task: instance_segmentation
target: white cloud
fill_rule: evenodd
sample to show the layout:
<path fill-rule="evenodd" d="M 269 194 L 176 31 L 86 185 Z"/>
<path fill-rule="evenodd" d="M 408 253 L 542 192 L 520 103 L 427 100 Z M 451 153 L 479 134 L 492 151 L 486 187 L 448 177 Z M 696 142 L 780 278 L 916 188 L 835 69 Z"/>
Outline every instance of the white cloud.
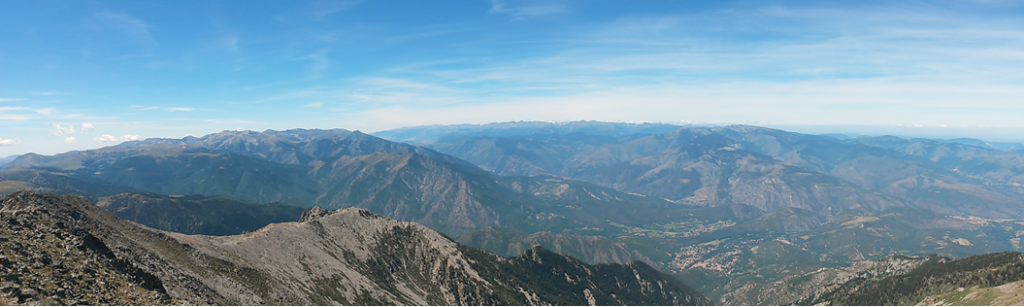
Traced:
<path fill-rule="evenodd" d="M 166 110 L 171 111 L 193 111 L 193 109 L 192 108 L 180 107 L 168 107 L 170 108 L 166 108 Z"/>
<path fill-rule="evenodd" d="M 0 97 L 0 102 L 6 102 L 21 101 L 25 99 L 19 98 L 10 98 Z"/>
<path fill-rule="evenodd" d="M 75 143 L 77 142 L 77 139 L 74 137 L 67 137 L 64 142 L 68 144 Z"/>
<path fill-rule="evenodd" d="M 142 137 L 138 135 L 128 134 L 122 136 L 118 138 L 112 135 L 104 134 L 99 137 L 94 139 L 95 141 L 102 142 L 114 142 L 123 141 L 121 142 L 129 141 L 133 141 L 142 139 Z"/>
<path fill-rule="evenodd" d="M 322 107 L 325 105 L 322 103 L 316 102 L 318 103 L 310 103 L 306 105 L 307 107 L 318 108 Z"/>
<path fill-rule="evenodd" d="M 0 138 L 0 146 L 10 146 L 15 145 L 20 143 L 20 142 L 17 138 L 13 139 L 8 139 Z"/>
<path fill-rule="evenodd" d="M 92 123 L 82 123 L 80 133 L 85 134 L 87 134 L 96 129 Z"/>
<path fill-rule="evenodd" d="M 107 134 L 104 134 L 99 137 L 94 139 L 95 141 L 102 142 L 117 142 L 117 138 L 111 135 Z"/>
<path fill-rule="evenodd" d="M 133 141 L 141 139 L 141 136 L 137 135 L 129 134 L 125 134 L 127 135 L 123 135 L 120 139 L 122 141 Z"/>
<path fill-rule="evenodd" d="M 66 135 L 73 134 L 76 132 L 72 124 L 68 124 L 68 125 L 69 126 L 65 127 L 60 124 L 52 124 L 53 128 L 55 128 L 50 131 L 50 136 L 62 136 Z"/>

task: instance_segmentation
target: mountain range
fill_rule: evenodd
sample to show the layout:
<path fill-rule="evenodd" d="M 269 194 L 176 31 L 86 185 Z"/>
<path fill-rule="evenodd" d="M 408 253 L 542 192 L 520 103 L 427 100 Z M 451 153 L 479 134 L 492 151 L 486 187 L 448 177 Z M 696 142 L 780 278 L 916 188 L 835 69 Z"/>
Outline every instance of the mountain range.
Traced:
<path fill-rule="evenodd" d="M 148 139 L 106 148 L 47 156 L 25 154 L 1 167 L 0 194 L 22 189 L 82 196 L 127 219 L 158 229 L 188 233 L 243 234 L 268 223 L 283 222 L 303 208 L 360 208 L 391 219 L 419 223 L 468 245 L 514 258 L 539 246 L 595 264 L 609 262 L 627 264 L 636 260 L 681 279 L 719 304 L 760 304 L 784 301 L 759 295 L 783 281 L 828 269 L 852 268 L 865 261 L 877 261 L 894 255 L 963 257 L 1005 251 L 1019 251 L 1024 229 L 1024 155 L 1007 146 L 962 140 L 907 139 L 889 136 L 857 138 L 809 135 L 753 126 L 695 127 L 658 124 L 510 122 L 496 124 L 412 127 L 369 134 L 346 130 L 226 131 L 198 138 Z M 252 222 L 242 226 L 229 212 L 239 212 Z M 789 294 L 783 297 L 806 297 L 807 293 Z"/>

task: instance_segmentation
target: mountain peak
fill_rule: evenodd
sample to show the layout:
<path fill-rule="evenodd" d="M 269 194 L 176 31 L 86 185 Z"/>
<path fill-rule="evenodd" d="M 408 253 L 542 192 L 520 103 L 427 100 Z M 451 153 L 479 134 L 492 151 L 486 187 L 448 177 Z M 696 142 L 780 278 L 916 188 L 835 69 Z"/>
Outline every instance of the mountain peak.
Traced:
<path fill-rule="evenodd" d="M 325 210 L 318 206 L 314 206 L 314 207 L 307 209 L 303 212 L 299 221 L 303 223 L 318 219 L 329 214 L 329 211 Z"/>

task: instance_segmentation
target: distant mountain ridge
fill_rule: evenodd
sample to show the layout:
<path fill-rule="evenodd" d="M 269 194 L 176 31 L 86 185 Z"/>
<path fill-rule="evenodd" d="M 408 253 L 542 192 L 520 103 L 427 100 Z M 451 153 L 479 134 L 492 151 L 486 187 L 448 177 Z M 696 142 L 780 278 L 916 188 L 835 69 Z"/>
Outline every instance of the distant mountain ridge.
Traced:
<path fill-rule="evenodd" d="M 420 145 L 431 144 L 438 142 L 455 142 L 476 137 L 493 137 L 516 136 L 539 134 L 566 134 L 579 133 L 603 136 L 645 135 L 665 133 L 679 128 L 681 126 L 661 123 L 624 123 L 588 121 L 553 122 L 531 121 L 519 121 L 517 122 L 504 122 L 476 125 L 472 124 L 450 125 L 439 125 L 408 127 L 376 132 L 372 134 L 393 141 Z"/>
<path fill-rule="evenodd" d="M 760 163 L 766 166 L 772 164 L 788 164 L 841 179 L 862 188 L 909 200 L 947 214 L 1001 218 L 1020 216 L 1020 207 L 1024 202 L 1024 168 L 1024 155 L 949 142 L 943 143 L 925 140 L 899 141 L 902 145 L 873 142 L 874 138 L 841 140 L 829 137 L 807 135 L 751 126 L 728 126 L 700 128 L 684 127 L 671 132 L 628 139 L 595 141 L 592 137 L 565 135 L 538 138 L 534 136 L 502 137 L 480 137 L 448 143 L 440 141 L 429 146 L 438 150 L 470 161 L 498 174 L 517 175 L 550 174 L 588 181 L 626 191 L 663 197 L 676 201 L 697 196 L 692 193 L 699 189 L 698 179 L 712 180 L 707 173 L 702 175 L 677 173 L 693 164 L 700 146 L 714 146 L 769 156 Z M 911 143 L 917 148 L 930 143 L 926 148 L 934 153 L 926 157 L 908 150 Z M 956 205 L 965 201 L 979 204 L 976 208 L 966 210 Z M 670 169 L 676 170 L 675 178 L 667 177 Z M 658 184 L 664 185 L 663 192 L 658 192 Z M 708 198 L 701 195 L 694 200 Z M 782 180 L 791 183 L 799 180 Z M 719 135 L 716 140 L 707 139 Z"/>
<path fill-rule="evenodd" d="M 630 215 L 594 217 L 595 211 L 571 209 L 573 203 L 583 200 L 615 211 L 615 204 L 666 208 L 674 205 L 658 198 L 632 195 L 576 181 L 539 178 L 500 178 L 463 160 L 423 148 L 389 141 L 364 134 L 339 130 L 239 131 L 227 131 L 198 138 L 170 139 L 152 139 L 89 151 L 74 152 L 52 156 L 24 155 L 14 162 L 0 176 L 37 184 L 48 182 L 38 180 L 39 176 L 58 178 L 73 184 L 59 185 L 70 190 L 86 191 L 91 184 L 98 193 L 80 193 L 100 197 L 119 193 L 144 191 L 169 195 L 218 195 L 256 203 L 280 202 L 308 207 L 316 205 L 327 208 L 360 207 L 403 221 L 415 221 L 454 236 L 490 226 L 511 226 L 530 231 L 574 229 L 605 225 L 611 220 L 630 219 Z M 666 222 L 680 212 L 655 218 Z M 560 198 L 566 191 L 573 192 L 573 199 Z M 549 191 L 562 189 L 554 198 Z"/>
<path fill-rule="evenodd" d="M 18 157 L 20 155 L 13 155 L 9 156 L 0 158 L 0 166 L 2 166 L 12 161 Z"/>

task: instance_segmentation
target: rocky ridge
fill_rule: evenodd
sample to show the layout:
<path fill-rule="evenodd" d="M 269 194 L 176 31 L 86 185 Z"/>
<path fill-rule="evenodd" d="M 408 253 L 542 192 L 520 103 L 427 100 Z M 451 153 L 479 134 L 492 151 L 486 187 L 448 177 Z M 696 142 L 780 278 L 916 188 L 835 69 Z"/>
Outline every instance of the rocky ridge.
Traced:
<path fill-rule="evenodd" d="M 306 211 L 300 222 L 273 224 L 248 234 L 220 237 L 182 234 L 160 231 L 122 220 L 79 197 L 19 192 L 0 199 L 0 243 L 3 247 L 0 299 L 9 304 L 142 304 L 265 305 L 270 304 L 311 305 L 342 304 L 493 305 L 497 304 L 536 305 L 708 304 L 708 300 L 678 281 L 642 263 L 591 265 L 538 248 L 531 249 L 516 258 L 504 258 L 457 244 L 441 234 L 414 223 L 400 222 L 359 209 L 324 210 L 317 208 Z"/>

